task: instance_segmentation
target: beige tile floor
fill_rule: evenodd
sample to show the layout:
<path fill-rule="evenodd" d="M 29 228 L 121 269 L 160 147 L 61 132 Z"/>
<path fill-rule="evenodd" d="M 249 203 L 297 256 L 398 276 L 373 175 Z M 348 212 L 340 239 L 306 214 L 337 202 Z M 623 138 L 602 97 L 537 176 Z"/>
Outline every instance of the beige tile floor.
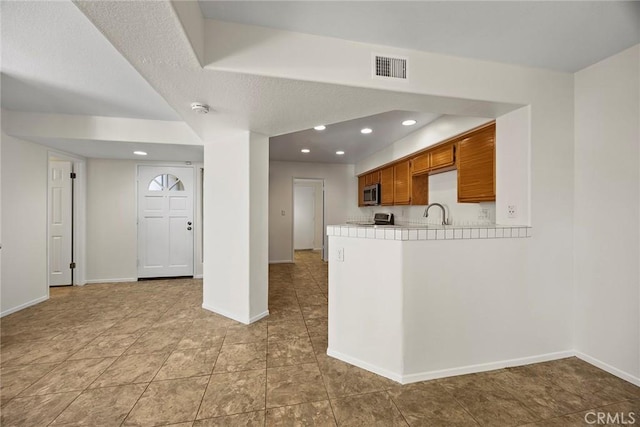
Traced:
<path fill-rule="evenodd" d="M 327 267 L 316 252 L 298 252 L 295 265 L 270 265 L 270 317 L 248 327 L 201 309 L 202 282 L 198 280 L 165 280 L 52 289 L 50 300 L 2 319 L 0 357 L 1 426 L 87 425 L 92 426 L 145 425 L 214 426 L 312 425 L 377 426 L 446 426 L 469 425 L 505 426 L 526 425 L 549 426 L 586 426 L 584 415 L 591 410 L 613 413 L 633 413 L 640 426 L 640 389 L 575 358 L 403 386 L 326 356 L 327 332 Z"/>

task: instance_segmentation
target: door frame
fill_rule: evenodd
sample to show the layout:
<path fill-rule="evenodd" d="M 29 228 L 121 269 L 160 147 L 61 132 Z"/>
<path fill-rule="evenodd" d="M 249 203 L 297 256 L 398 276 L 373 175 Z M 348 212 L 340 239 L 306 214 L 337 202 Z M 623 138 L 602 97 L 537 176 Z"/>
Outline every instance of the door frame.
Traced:
<path fill-rule="evenodd" d="M 76 264 L 72 277 L 72 286 L 81 286 L 86 284 L 86 190 L 87 186 L 86 167 L 86 158 L 61 151 L 53 150 L 48 150 L 46 169 L 47 171 L 47 189 L 50 181 L 49 171 L 49 162 L 52 160 L 70 161 L 72 165 L 72 171 L 76 173 L 76 177 L 73 183 L 72 190 L 73 205 L 72 218 L 72 240 L 73 260 Z M 49 273 L 50 267 L 50 240 L 49 235 L 50 231 L 49 222 L 50 196 L 47 190 L 47 224 L 46 228 L 47 232 L 47 246 L 46 250 L 47 258 L 47 297 L 49 297 L 50 283 Z"/>
<path fill-rule="evenodd" d="M 193 259 L 192 266 L 192 275 L 194 279 L 198 278 L 196 274 L 198 270 L 197 265 L 199 262 L 197 247 L 198 236 L 201 234 L 201 228 L 196 211 L 202 201 L 198 202 L 199 196 L 199 186 L 197 182 L 199 175 L 198 173 L 203 166 L 199 163 L 185 162 L 159 162 L 149 161 L 147 162 L 137 162 L 135 165 L 134 177 L 135 191 L 135 201 L 134 205 L 136 222 L 136 280 L 141 279 L 138 275 L 139 251 L 140 244 L 139 239 L 140 232 L 139 227 L 139 181 L 138 183 L 139 169 L 141 166 L 162 167 L 182 167 L 192 170 L 193 180 L 193 192 L 192 196 L 193 210 L 193 228 L 194 234 L 192 252 Z"/>
<path fill-rule="evenodd" d="M 326 202 L 325 198 L 326 190 L 325 178 L 317 178 L 301 177 L 293 176 L 291 183 L 291 204 L 290 208 L 291 216 L 291 258 L 292 262 L 295 262 L 295 235 L 294 237 L 295 229 L 295 188 L 296 182 L 313 182 L 321 184 L 322 194 L 322 230 L 323 228 L 322 237 L 322 259 L 325 260 L 327 243 L 326 226 L 325 222 L 326 220 Z"/>

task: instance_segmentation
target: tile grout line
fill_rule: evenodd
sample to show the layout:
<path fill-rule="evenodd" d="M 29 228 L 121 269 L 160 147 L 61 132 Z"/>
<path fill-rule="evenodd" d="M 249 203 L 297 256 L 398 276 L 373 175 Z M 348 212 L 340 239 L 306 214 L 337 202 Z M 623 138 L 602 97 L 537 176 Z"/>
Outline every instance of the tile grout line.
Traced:
<path fill-rule="evenodd" d="M 338 421 L 333 406 L 327 385 L 322 371 L 320 368 L 320 364 L 318 359 L 318 355 L 315 348 L 311 342 L 313 352 L 316 362 L 316 366 L 318 369 L 327 397 L 333 418 L 335 424 L 338 425 Z M 311 341 L 310 336 L 310 332 L 306 320 L 303 314 L 303 320 L 309 336 L 310 343 Z M 298 296 L 296 291 L 295 293 L 296 297 L 297 304 L 300 305 Z"/>
<path fill-rule="evenodd" d="M 170 356 L 172 352 L 169 352 L 158 370 L 147 384 L 145 388 L 142 392 L 138 397 L 125 416 L 124 416 L 120 426 L 124 425 L 127 419 L 130 415 L 133 410 L 139 402 L 141 398 L 146 392 L 151 384 L 166 362 L 166 361 Z M 168 307 L 158 319 L 162 318 L 171 308 L 175 307 L 176 303 L 169 307 Z M 137 342 L 139 340 L 135 340 L 127 350 Z M 121 357 L 125 356 L 126 350 L 125 351 Z M 143 333 L 138 339 L 144 335 Z"/>

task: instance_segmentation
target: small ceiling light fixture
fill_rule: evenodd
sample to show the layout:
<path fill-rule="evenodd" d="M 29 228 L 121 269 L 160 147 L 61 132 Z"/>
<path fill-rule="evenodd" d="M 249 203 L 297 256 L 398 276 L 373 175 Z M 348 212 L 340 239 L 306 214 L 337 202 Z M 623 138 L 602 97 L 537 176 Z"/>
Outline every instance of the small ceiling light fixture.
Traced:
<path fill-rule="evenodd" d="M 326 126 L 324 125 L 317 125 L 319 126 L 315 126 L 314 129 L 318 131 L 321 131 L 326 129 Z"/>
<path fill-rule="evenodd" d="M 416 124 L 417 123 L 416 120 L 410 119 L 402 122 L 402 125 L 405 126 L 411 126 Z"/>
<path fill-rule="evenodd" d="M 346 153 L 343 151 L 336 151 L 336 155 L 343 155 Z"/>
<path fill-rule="evenodd" d="M 147 152 L 141 151 L 134 151 L 133 154 L 141 156 L 146 156 L 147 154 Z"/>
<path fill-rule="evenodd" d="M 301 152 L 307 154 L 305 153 L 310 153 L 310 149 L 308 149 L 304 148 L 306 149 L 301 149 Z"/>
<path fill-rule="evenodd" d="M 207 114 L 209 111 L 209 106 L 205 104 L 195 102 L 191 104 L 191 106 L 192 110 L 197 113 L 202 114 Z"/>
<path fill-rule="evenodd" d="M 372 133 L 372 129 L 368 128 L 364 128 L 359 131 L 363 134 L 368 134 Z"/>

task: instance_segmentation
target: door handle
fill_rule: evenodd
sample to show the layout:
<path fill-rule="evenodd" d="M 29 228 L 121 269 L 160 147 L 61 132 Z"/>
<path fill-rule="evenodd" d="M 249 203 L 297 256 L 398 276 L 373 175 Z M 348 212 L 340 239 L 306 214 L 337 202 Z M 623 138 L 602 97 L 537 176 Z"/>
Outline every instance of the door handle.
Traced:
<path fill-rule="evenodd" d="M 191 226 L 192 224 L 192 222 L 190 221 L 186 223 L 188 224 L 186 225 Z"/>
<path fill-rule="evenodd" d="M 188 226 L 190 227 L 187 227 L 187 230 L 190 230 L 188 231 L 192 230 L 192 227 Z"/>

